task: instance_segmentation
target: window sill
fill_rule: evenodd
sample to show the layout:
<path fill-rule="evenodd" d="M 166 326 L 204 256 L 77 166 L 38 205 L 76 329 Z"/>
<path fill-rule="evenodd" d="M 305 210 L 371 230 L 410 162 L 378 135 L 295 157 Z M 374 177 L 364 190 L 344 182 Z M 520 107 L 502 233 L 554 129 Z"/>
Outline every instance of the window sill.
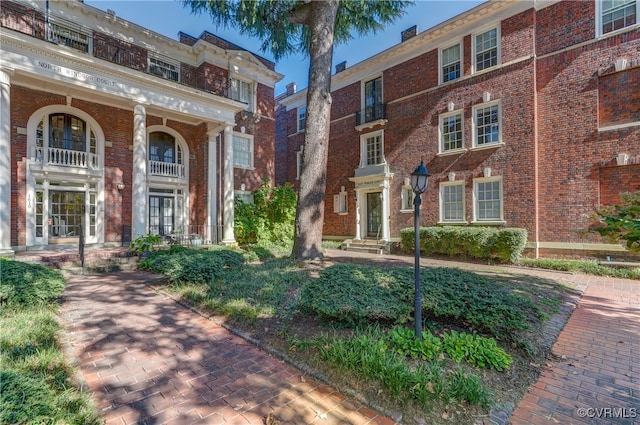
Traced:
<path fill-rule="evenodd" d="M 436 155 L 439 156 L 447 156 L 451 155 L 462 154 L 468 152 L 468 149 L 464 148 L 461 149 L 449 150 L 448 151 L 440 152 Z"/>
<path fill-rule="evenodd" d="M 494 142 L 492 143 L 491 143 L 479 146 L 475 146 L 470 149 L 470 151 L 475 151 L 488 149 L 499 148 L 505 146 L 505 142 Z"/>
<path fill-rule="evenodd" d="M 615 125 L 600 127 L 598 128 L 598 132 L 612 131 L 619 130 L 632 127 L 640 126 L 640 121 L 635 121 L 637 122 L 632 122 L 628 123 Z"/>
<path fill-rule="evenodd" d="M 340 212 L 336 213 L 337 215 L 344 216 L 348 215 L 348 211 L 344 211 L 346 212 Z"/>
<path fill-rule="evenodd" d="M 482 225 L 495 226 L 506 225 L 506 221 L 502 220 L 494 220 L 492 221 L 472 221 L 471 224 L 474 225 Z"/>
<path fill-rule="evenodd" d="M 440 221 L 436 223 L 439 225 L 467 225 L 470 223 L 467 221 Z"/>
<path fill-rule="evenodd" d="M 414 213 L 414 209 L 402 209 L 401 208 L 400 213 L 408 214 L 409 213 Z"/>
<path fill-rule="evenodd" d="M 248 166 L 234 165 L 234 168 L 241 169 L 249 171 L 255 171 L 255 167 L 251 166 Z"/>

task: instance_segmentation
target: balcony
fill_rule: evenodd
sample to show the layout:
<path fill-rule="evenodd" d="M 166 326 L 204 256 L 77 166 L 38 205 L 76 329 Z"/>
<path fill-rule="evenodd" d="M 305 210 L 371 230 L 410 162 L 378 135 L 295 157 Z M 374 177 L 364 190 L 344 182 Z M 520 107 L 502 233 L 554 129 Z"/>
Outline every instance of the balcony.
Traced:
<path fill-rule="evenodd" d="M 382 103 L 378 103 L 373 105 L 368 106 L 363 110 L 357 111 L 355 115 L 356 121 L 356 127 L 372 127 L 373 125 L 382 124 L 386 121 L 386 104 Z"/>
<path fill-rule="evenodd" d="M 148 160 L 148 172 L 150 176 L 177 178 L 182 179 L 186 178 L 185 165 L 181 164 L 157 161 Z"/>
<path fill-rule="evenodd" d="M 41 168 L 52 167 L 63 167 L 68 169 L 73 168 L 78 169 L 86 169 L 92 171 L 98 171 L 100 168 L 98 155 L 82 151 L 67 149 L 48 147 L 37 146 L 32 149 L 32 153 L 31 157 L 32 163 Z"/>
<path fill-rule="evenodd" d="M 66 20 L 55 17 L 47 25 L 44 12 L 19 3 L 3 0 L 0 10 L 0 26 L 43 40 L 89 54 L 96 58 L 150 75 L 171 81 L 219 96 L 230 98 L 228 76 L 226 71 L 206 63 L 198 67 L 156 53 L 136 45 Z"/>

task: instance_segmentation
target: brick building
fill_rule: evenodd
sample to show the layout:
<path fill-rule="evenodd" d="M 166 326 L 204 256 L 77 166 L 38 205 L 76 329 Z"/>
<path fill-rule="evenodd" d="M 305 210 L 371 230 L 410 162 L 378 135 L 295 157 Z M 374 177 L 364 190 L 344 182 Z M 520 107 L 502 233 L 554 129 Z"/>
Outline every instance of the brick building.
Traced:
<path fill-rule="evenodd" d="M 275 135 L 274 86 L 283 77 L 276 72 L 274 63 L 205 31 L 198 38 L 181 33 L 176 41 L 117 17 L 114 11 L 102 11 L 78 1 L 3 1 L 0 10 L 0 91 L 0 252 L 79 243 L 79 233 L 82 228 L 87 244 L 118 245 L 128 243 L 132 238 L 149 233 L 214 242 L 233 242 L 233 196 L 243 196 L 258 188 L 264 178 L 274 179 L 274 141 Z"/>
<path fill-rule="evenodd" d="M 332 78 L 332 110 L 324 230 L 326 238 L 397 241 L 402 228 L 413 226 L 413 197 L 409 184 L 410 174 L 423 159 L 431 175 L 421 208 L 421 225 L 474 225 L 519 227 L 527 229 L 530 255 L 593 255 L 606 251 L 623 255 L 624 249 L 580 232 L 590 224 L 589 216 L 598 205 L 618 202 L 620 192 L 640 190 L 640 0 L 622 1 L 489 1 L 419 34 L 415 27 L 404 32 L 398 44 L 351 67 L 339 64 Z M 277 183 L 297 182 L 304 141 L 306 90 L 298 91 L 290 84 L 286 93 L 278 97 L 276 143 Z"/>

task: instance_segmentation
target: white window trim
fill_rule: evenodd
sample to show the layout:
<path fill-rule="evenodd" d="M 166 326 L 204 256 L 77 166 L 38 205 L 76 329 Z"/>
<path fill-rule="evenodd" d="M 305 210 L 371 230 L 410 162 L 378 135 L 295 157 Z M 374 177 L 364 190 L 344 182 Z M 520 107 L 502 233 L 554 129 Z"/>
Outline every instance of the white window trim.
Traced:
<path fill-rule="evenodd" d="M 446 84 L 461 80 L 464 76 L 464 45 L 462 41 L 458 41 L 457 43 L 453 43 L 448 45 L 444 47 L 439 48 L 438 55 L 439 82 L 439 84 Z M 455 46 L 456 45 L 460 45 L 460 76 L 454 80 L 444 81 L 443 67 L 443 63 L 442 56 L 443 51 Z"/>
<path fill-rule="evenodd" d="M 254 113 L 256 109 L 257 95 L 256 81 L 240 77 L 237 75 L 231 75 L 229 78 L 229 98 L 230 98 L 239 102 L 243 102 L 240 100 L 231 98 L 231 80 L 237 80 L 249 84 L 251 93 L 250 94 L 250 103 L 246 106 L 246 110 Z"/>
<path fill-rule="evenodd" d="M 504 196 L 503 181 L 502 176 L 494 176 L 492 177 L 485 177 L 477 178 L 473 179 L 473 224 L 490 225 L 503 225 L 507 223 L 504 219 Z M 478 220 L 478 198 L 477 194 L 478 188 L 479 183 L 487 183 L 494 182 L 499 180 L 500 184 L 500 218 L 497 220 Z"/>
<path fill-rule="evenodd" d="M 384 145 L 384 130 L 380 130 L 372 132 L 360 136 L 360 168 L 370 167 L 375 166 L 386 164 L 385 150 Z M 382 162 L 375 164 L 366 164 L 367 152 L 367 139 L 378 136 L 378 134 L 381 138 L 381 148 Z"/>
<path fill-rule="evenodd" d="M 465 180 L 458 180 L 456 181 L 448 181 L 440 182 L 439 195 L 439 220 L 438 224 L 452 225 L 457 224 L 468 224 L 468 221 L 464 218 L 466 218 L 466 207 L 465 184 Z M 444 215 L 444 208 L 443 187 L 448 186 L 462 186 L 462 202 L 463 220 L 445 220 Z"/>
<path fill-rule="evenodd" d="M 234 161 L 233 167 L 243 169 L 254 170 L 255 158 L 254 143 L 254 139 L 253 135 L 247 134 L 245 133 L 233 132 L 233 138 L 238 137 L 250 140 L 249 141 L 250 147 L 250 166 L 236 164 L 235 155 L 234 156 Z M 235 146 L 231 148 L 235 150 Z M 235 140 L 232 142 L 235 144 Z"/>
<path fill-rule="evenodd" d="M 306 113 L 307 109 L 306 106 L 302 106 L 297 108 L 297 114 L 296 112 L 297 122 L 297 132 L 301 132 L 305 131 L 306 127 Z M 305 121 L 305 126 L 301 128 L 301 121 L 300 119 L 301 111 L 304 111 Z"/>
<path fill-rule="evenodd" d="M 465 140 L 464 133 L 465 135 L 464 113 L 464 109 L 459 109 L 454 111 L 441 114 L 439 117 L 438 134 L 438 155 L 458 154 L 467 151 L 465 147 Z M 461 148 L 450 149 L 448 150 L 444 150 L 443 127 L 443 123 L 444 119 L 448 118 L 457 115 L 461 115 L 462 146 Z"/>
<path fill-rule="evenodd" d="M 348 194 L 346 190 L 334 195 L 334 213 L 341 215 L 348 215 Z"/>
<path fill-rule="evenodd" d="M 605 33 L 602 32 L 602 22 L 603 24 L 602 15 L 603 15 L 602 2 L 601 0 L 596 0 L 596 18 L 595 16 L 596 33 L 597 37 L 608 37 L 612 35 L 631 30 L 640 26 L 640 0 L 636 0 L 636 23 L 633 25 L 609 32 Z"/>
<path fill-rule="evenodd" d="M 502 103 L 500 99 L 496 100 L 479 104 L 473 106 L 472 111 L 472 150 L 479 150 L 492 147 L 504 146 L 503 135 L 503 121 L 502 117 L 503 113 L 502 108 Z M 495 105 L 499 106 L 498 107 L 498 114 L 499 138 L 498 142 L 486 143 L 487 144 L 478 145 L 477 142 L 478 133 L 477 132 L 477 125 L 476 114 L 479 109 L 484 108 L 491 107 Z"/>
<path fill-rule="evenodd" d="M 498 68 L 501 64 L 501 28 L 500 24 L 496 24 L 481 28 L 480 30 L 473 33 L 471 37 L 471 68 L 472 74 L 484 73 Z M 496 65 L 482 70 L 478 71 L 476 65 L 476 36 L 487 32 L 493 29 L 496 29 L 497 49 L 497 61 Z"/>
<path fill-rule="evenodd" d="M 413 213 L 414 211 L 413 200 L 414 202 L 415 195 L 411 186 L 412 185 L 403 185 L 401 193 L 401 208 L 400 213 Z M 406 204 L 406 201 L 409 201 L 410 204 Z M 410 205 L 410 207 L 406 209 L 407 205 Z M 408 195 L 410 199 L 406 199 Z"/>
<path fill-rule="evenodd" d="M 300 179 L 302 163 L 303 154 L 303 150 L 302 149 L 296 152 L 296 178 L 294 179 L 298 180 Z"/>

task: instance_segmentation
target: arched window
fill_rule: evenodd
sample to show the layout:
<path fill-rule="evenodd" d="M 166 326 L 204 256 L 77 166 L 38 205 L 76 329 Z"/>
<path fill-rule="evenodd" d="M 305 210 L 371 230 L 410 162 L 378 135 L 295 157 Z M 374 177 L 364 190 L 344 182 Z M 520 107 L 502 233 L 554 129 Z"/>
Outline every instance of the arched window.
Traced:
<path fill-rule="evenodd" d="M 182 148 L 174 136 L 164 132 L 158 131 L 149 133 L 149 172 L 153 175 L 171 177 L 185 177 L 185 168 L 183 162 L 183 152 Z"/>
<path fill-rule="evenodd" d="M 96 135 L 93 130 L 85 121 L 78 117 L 67 113 L 53 113 L 44 117 L 38 124 L 36 128 L 35 149 L 33 159 L 46 165 L 68 166 L 86 168 L 97 168 L 98 164 Z"/>

